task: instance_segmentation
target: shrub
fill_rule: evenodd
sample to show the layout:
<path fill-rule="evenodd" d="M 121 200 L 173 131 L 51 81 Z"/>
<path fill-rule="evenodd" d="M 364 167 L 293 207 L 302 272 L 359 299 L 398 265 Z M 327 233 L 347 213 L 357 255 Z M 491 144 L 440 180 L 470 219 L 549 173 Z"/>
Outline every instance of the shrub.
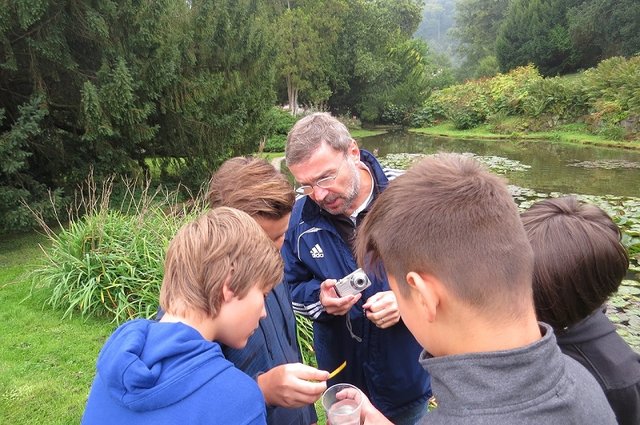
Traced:
<path fill-rule="evenodd" d="M 581 80 L 590 106 L 590 115 L 588 120 L 592 126 L 593 131 L 609 133 L 612 126 L 616 126 L 629 119 L 633 121 L 640 113 L 640 55 L 628 59 L 616 57 L 605 60 L 599 63 L 597 67 L 585 71 Z M 630 127 L 625 127 L 622 133 L 633 133 L 640 130 L 640 128 Z M 620 134 L 617 130 L 612 133 Z"/>
<path fill-rule="evenodd" d="M 543 80 L 537 69 L 532 65 L 517 67 L 505 74 L 498 74 L 492 78 L 486 80 L 486 86 L 488 90 L 486 94 L 487 98 L 488 109 L 487 114 L 493 114 L 501 112 L 511 115 L 517 115 L 520 111 L 520 104 L 528 95 L 528 85 Z"/>
<path fill-rule="evenodd" d="M 406 122 L 407 111 L 401 106 L 396 105 L 392 103 L 386 103 L 383 107 L 380 118 L 381 124 L 402 125 Z"/>
<path fill-rule="evenodd" d="M 112 180 L 108 181 L 99 193 L 95 185 L 90 182 L 81 189 L 74 219 L 57 233 L 42 223 L 51 240 L 51 246 L 45 253 L 45 260 L 32 273 L 33 290 L 48 290 L 47 303 L 54 307 L 63 309 L 65 317 L 77 312 L 84 316 L 96 316 L 107 317 L 118 323 L 137 317 L 152 317 L 157 310 L 159 291 L 162 282 L 165 251 L 173 236 L 182 225 L 196 216 L 204 207 L 189 206 L 175 207 L 176 193 L 150 192 L 148 183 L 143 186 L 141 191 L 135 182 L 129 183 L 128 198 L 123 199 L 122 211 L 108 209 L 113 186 Z"/>
<path fill-rule="evenodd" d="M 293 126 L 298 119 L 298 117 L 293 116 L 287 111 L 279 107 L 272 107 L 269 113 L 269 119 L 272 126 L 273 132 L 272 134 L 282 134 L 286 135 Z"/>
<path fill-rule="evenodd" d="M 449 87 L 434 93 L 427 105 L 424 106 L 436 111 L 442 111 L 445 117 L 453 122 L 456 129 L 467 129 L 472 128 L 484 122 L 488 113 L 486 91 L 483 80 L 475 80 L 459 85 Z"/>
<path fill-rule="evenodd" d="M 337 119 L 344 124 L 347 128 L 351 130 L 356 129 L 361 129 L 362 127 L 362 122 L 356 117 L 358 116 L 348 114 L 338 115 Z"/>
<path fill-rule="evenodd" d="M 553 77 L 555 78 L 536 79 L 526 84 L 526 90 L 527 94 L 522 98 L 520 106 L 521 111 L 526 115 L 535 118 L 545 115 L 550 115 L 556 117 L 560 120 L 573 120 L 587 113 L 588 107 L 586 95 L 579 79 L 571 77 Z"/>
<path fill-rule="evenodd" d="M 284 152 L 287 136 L 286 134 L 276 134 L 268 139 L 264 146 L 263 151 L 266 152 Z"/>

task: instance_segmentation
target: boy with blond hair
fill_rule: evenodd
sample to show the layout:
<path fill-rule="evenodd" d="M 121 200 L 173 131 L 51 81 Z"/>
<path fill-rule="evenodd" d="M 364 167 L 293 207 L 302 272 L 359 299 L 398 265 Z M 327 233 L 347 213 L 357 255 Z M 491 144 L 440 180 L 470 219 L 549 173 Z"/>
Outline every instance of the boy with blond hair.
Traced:
<path fill-rule="evenodd" d="M 160 321 L 133 320 L 119 327 L 107 341 L 98 358 L 96 375 L 82 420 L 82 424 L 266 424 L 264 399 L 255 381 L 236 368 L 224 358 L 219 344 L 242 349 L 265 315 L 264 298 L 282 278 L 283 267 L 279 252 L 260 227 L 249 215 L 235 209 L 223 207 L 212 210 L 182 228 L 170 243 L 165 262 L 165 273 L 160 295 L 160 304 L 165 313 Z"/>
<path fill-rule="evenodd" d="M 476 160 L 457 154 L 440 154 L 425 159 L 389 184 L 366 218 L 357 236 L 356 251 L 360 263 L 380 273 L 383 266 L 392 289 L 396 295 L 402 319 L 424 349 L 418 361 L 429 371 L 438 407 L 426 415 L 420 424 L 615 424 L 615 418 L 598 384 L 582 366 L 559 351 L 551 326 L 536 321 L 531 282 L 533 254 L 513 200 L 504 181 L 486 170 Z M 365 400 L 362 417 L 365 424 L 390 423 Z"/>
<path fill-rule="evenodd" d="M 256 380 L 265 398 L 267 406 L 267 424 L 272 425 L 309 425 L 317 422 L 317 417 L 313 403 L 318 399 L 326 388 L 328 373 L 302 363 L 296 335 L 296 322 L 291 303 L 291 298 L 286 284 L 277 284 L 265 299 L 267 314 L 242 350 L 223 345 L 222 349 L 225 357 L 241 370 Z M 211 207 L 226 206 L 236 208 L 249 214 L 261 227 L 278 248 L 282 247 L 295 197 L 293 188 L 284 175 L 264 159 L 253 157 L 234 157 L 224 162 L 211 178 L 207 198 Z"/>

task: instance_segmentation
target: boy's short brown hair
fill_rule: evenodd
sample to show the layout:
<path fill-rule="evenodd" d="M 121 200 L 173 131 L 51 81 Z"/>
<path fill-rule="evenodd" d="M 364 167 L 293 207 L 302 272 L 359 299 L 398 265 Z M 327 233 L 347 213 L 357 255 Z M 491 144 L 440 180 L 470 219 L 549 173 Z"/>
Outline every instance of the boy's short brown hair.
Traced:
<path fill-rule="evenodd" d="M 606 213 L 595 205 L 581 203 L 576 197 L 562 197 L 553 199 L 546 199 L 535 204 L 521 215 L 523 223 L 535 255 L 533 279 L 534 296 L 536 309 L 539 320 L 548 323 L 556 329 L 562 329 L 578 322 L 589 315 L 603 304 L 611 294 L 616 292 L 627 271 L 629 264 L 627 253 L 620 241 L 620 230 Z"/>
<path fill-rule="evenodd" d="M 457 298 L 481 312 L 516 314 L 532 304 L 531 279 L 533 255 L 518 215 L 518 211 L 503 179 L 491 173 L 475 160 L 460 154 L 443 153 L 428 157 L 391 182 L 375 203 L 358 232 L 356 247 L 360 264 L 371 265 L 381 260 L 387 273 L 396 280 L 401 294 L 408 295 L 405 278 L 409 271 L 431 274 L 440 279 Z"/>
<path fill-rule="evenodd" d="M 170 243 L 165 262 L 165 273 L 160 294 L 160 304 L 163 310 L 171 314 L 183 316 L 194 315 L 204 315 L 210 318 L 216 318 L 223 301 L 223 288 L 225 284 L 238 298 L 243 298 L 255 284 L 261 285 L 261 289 L 268 291 L 281 281 L 283 274 L 283 263 L 278 250 L 255 220 L 245 213 L 232 208 L 222 207 L 212 210 L 182 227 Z"/>
<path fill-rule="evenodd" d="M 245 212 L 254 217 L 276 220 L 285 216 L 291 212 L 295 199 L 295 195 L 292 185 L 287 181 L 286 177 L 265 160 L 253 157 L 235 157 L 226 161 L 211 178 L 207 198 L 211 207 L 227 206 L 235 208 Z"/>

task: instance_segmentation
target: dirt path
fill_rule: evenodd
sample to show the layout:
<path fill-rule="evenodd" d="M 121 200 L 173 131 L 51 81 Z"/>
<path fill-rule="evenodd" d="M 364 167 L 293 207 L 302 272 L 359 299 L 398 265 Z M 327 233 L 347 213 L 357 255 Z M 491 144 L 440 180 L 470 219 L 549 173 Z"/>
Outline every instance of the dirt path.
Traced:
<path fill-rule="evenodd" d="M 281 171 L 281 165 L 285 158 L 286 157 L 277 157 L 272 159 L 271 164 L 279 171 Z"/>

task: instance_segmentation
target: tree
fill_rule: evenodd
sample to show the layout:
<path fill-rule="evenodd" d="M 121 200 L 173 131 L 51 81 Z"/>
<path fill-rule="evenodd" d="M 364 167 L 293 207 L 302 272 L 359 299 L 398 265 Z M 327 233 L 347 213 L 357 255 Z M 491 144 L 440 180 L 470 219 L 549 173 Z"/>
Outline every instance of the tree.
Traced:
<path fill-rule="evenodd" d="M 498 72 L 498 67 L 492 68 L 488 65 L 495 62 L 495 46 L 499 30 L 506 13 L 509 0 L 458 0 L 456 4 L 455 25 L 452 31 L 452 36 L 459 41 L 458 52 L 465 59 L 459 70 L 462 78 L 474 78 L 493 75 Z"/>
<path fill-rule="evenodd" d="M 275 12 L 268 5 L 250 0 L 193 0 L 189 11 L 184 46 L 182 52 L 183 64 L 180 70 L 181 78 L 174 83 L 160 100 L 158 122 L 162 124 L 157 139 L 159 143 L 157 153 L 160 157 L 163 170 L 178 166 L 183 182 L 188 181 L 193 185 L 198 185 L 207 180 L 211 171 L 227 158 L 256 151 L 261 137 L 262 123 L 274 102 L 275 48 L 269 24 Z"/>
<path fill-rule="evenodd" d="M 602 60 L 615 56 L 621 56 L 630 57 L 640 52 L 640 2 L 633 0 L 591 0 L 582 2 L 567 11 L 568 29 L 573 45 L 579 55 L 578 63 L 581 68 L 587 68 L 592 67 Z"/>
<path fill-rule="evenodd" d="M 338 78 L 336 78 L 332 96 L 329 102 L 331 109 L 338 113 L 356 114 L 366 121 L 375 121 L 380 119 L 394 87 L 401 85 L 410 74 L 402 71 L 404 65 L 398 62 L 403 56 L 392 52 L 411 38 L 421 19 L 422 1 L 400 1 L 384 0 L 372 1 L 359 0 L 350 2 L 335 48 L 335 60 Z"/>
<path fill-rule="evenodd" d="M 575 71 L 578 65 L 577 54 L 572 44 L 567 27 L 566 12 L 577 0 L 513 0 L 510 4 L 505 18 L 500 28 L 496 44 L 496 54 L 501 70 L 505 72 L 516 67 L 531 63 L 535 64 L 543 75 L 549 76 L 563 74 Z"/>
<path fill-rule="evenodd" d="M 3 158 L 10 159 L 13 169 L 0 175 L 0 188 L 15 188 L 7 199 L 7 211 L 17 210 L 20 197 L 34 204 L 48 196 L 46 191 L 60 189 L 70 193 L 92 168 L 97 179 L 109 173 L 136 174 L 147 168 L 147 160 L 155 158 L 165 172 L 173 162 L 183 181 L 201 184 L 216 165 L 228 157 L 254 150 L 265 128 L 261 123 L 274 101 L 273 90 L 275 55 L 269 24 L 282 5 L 245 0 L 208 0 L 181 2 L 171 0 L 115 1 L 111 0 L 63 1 L 39 0 L 27 1 L 4 1 L 0 14 L 0 108 L 5 117 L 0 123 Z M 0 210 L 0 225 L 9 217 Z"/>
<path fill-rule="evenodd" d="M 297 1 L 287 9 L 277 19 L 274 31 L 277 37 L 279 49 L 278 53 L 277 64 L 280 74 L 285 80 L 287 89 L 288 103 L 292 114 L 296 115 L 300 98 L 305 99 L 307 104 L 316 105 L 324 105 L 332 93 L 330 86 L 332 81 L 335 77 L 333 51 L 337 39 L 337 35 L 342 29 L 344 12 L 347 8 L 347 2 L 343 0 Z"/>
<path fill-rule="evenodd" d="M 422 19 L 414 35 L 414 36 L 427 41 L 432 51 L 445 55 L 454 61 L 459 61 L 455 54 L 457 41 L 451 37 L 450 30 L 454 26 L 455 0 L 426 0 L 422 15 Z"/>

